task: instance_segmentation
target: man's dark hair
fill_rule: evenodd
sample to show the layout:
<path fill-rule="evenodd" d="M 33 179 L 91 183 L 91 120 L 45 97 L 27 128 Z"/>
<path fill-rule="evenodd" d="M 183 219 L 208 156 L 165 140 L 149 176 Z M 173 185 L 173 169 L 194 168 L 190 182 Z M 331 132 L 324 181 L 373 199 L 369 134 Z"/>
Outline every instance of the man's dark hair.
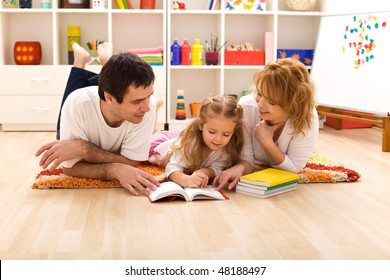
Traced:
<path fill-rule="evenodd" d="M 98 89 L 99 95 L 102 100 L 105 100 L 104 91 L 115 97 L 118 103 L 122 103 L 123 97 L 131 85 L 137 88 L 141 86 L 145 88 L 154 83 L 155 77 L 152 67 L 136 54 L 127 52 L 114 55 L 110 58 L 102 68 L 99 76 Z"/>

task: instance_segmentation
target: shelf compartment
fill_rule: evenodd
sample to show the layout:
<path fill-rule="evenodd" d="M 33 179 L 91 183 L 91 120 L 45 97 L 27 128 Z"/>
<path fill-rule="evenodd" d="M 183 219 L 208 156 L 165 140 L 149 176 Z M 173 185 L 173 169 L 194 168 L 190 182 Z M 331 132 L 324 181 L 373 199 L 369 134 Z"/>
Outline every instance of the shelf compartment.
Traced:
<path fill-rule="evenodd" d="M 171 83 L 170 90 L 168 93 L 168 112 L 171 112 L 167 119 L 175 119 L 176 106 L 177 100 L 177 90 L 182 89 L 184 90 L 184 97 L 187 117 L 190 116 L 189 103 L 202 102 L 207 96 L 214 95 L 221 95 L 220 81 L 221 77 L 221 71 L 218 69 L 209 69 L 206 67 L 199 67 L 199 69 L 177 69 L 171 70 Z"/>
<path fill-rule="evenodd" d="M 114 48 L 114 52 L 120 52 L 127 51 L 132 48 L 152 48 L 164 45 L 164 33 L 162 28 L 151 28 L 147 26 L 160 26 L 164 25 L 164 15 L 160 13 L 150 14 L 117 13 L 112 15 L 112 40 Z"/>
<path fill-rule="evenodd" d="M 2 19 L 2 29 L 1 27 L 3 50 L 3 60 L 5 65 L 16 65 L 13 53 L 15 42 L 20 41 L 36 41 L 40 42 L 42 50 L 42 56 L 41 65 L 53 65 L 53 28 L 52 13 L 44 12 L 25 13 L 4 13 L 1 15 Z"/>
<path fill-rule="evenodd" d="M 94 40 L 105 41 L 109 41 L 108 24 L 108 13 L 78 13 L 61 13 L 57 14 L 58 19 L 57 20 L 58 24 L 57 29 L 58 38 L 59 46 L 58 44 L 59 54 L 59 64 L 64 65 L 68 64 L 68 32 L 67 30 L 68 26 L 80 26 L 80 42 L 82 47 L 87 48 L 86 42 Z M 89 10 L 87 9 L 79 9 L 82 10 Z"/>
<path fill-rule="evenodd" d="M 225 49 L 230 45 L 234 43 L 237 44 L 244 44 L 248 42 L 254 44 L 254 47 L 260 50 L 264 50 L 264 32 L 274 32 L 274 15 L 270 15 L 254 14 L 250 14 L 227 14 L 225 18 L 225 37 L 228 42 Z"/>
<path fill-rule="evenodd" d="M 250 91 L 254 84 L 253 79 L 254 75 L 257 70 L 261 69 L 261 67 L 254 67 L 246 69 L 224 69 L 224 94 L 231 94 L 236 95 L 239 99 L 243 94 L 243 92 Z"/>

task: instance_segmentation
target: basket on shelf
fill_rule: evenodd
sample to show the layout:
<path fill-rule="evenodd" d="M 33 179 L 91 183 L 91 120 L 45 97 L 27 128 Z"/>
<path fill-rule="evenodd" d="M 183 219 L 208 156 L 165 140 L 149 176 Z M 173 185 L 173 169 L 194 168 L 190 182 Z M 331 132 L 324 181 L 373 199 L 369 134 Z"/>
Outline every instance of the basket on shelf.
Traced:
<path fill-rule="evenodd" d="M 296 11 L 308 11 L 313 10 L 316 4 L 316 0 L 286 0 L 287 7 L 291 10 Z"/>

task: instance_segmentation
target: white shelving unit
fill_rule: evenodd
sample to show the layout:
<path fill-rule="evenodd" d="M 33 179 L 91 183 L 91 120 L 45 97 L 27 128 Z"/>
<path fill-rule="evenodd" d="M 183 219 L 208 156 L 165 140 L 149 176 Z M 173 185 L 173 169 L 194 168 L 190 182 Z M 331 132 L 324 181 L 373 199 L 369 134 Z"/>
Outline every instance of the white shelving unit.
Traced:
<path fill-rule="evenodd" d="M 210 40 L 211 34 L 218 35 L 219 42 L 240 43 L 251 42 L 258 48 L 263 50 L 264 42 L 264 32 L 274 32 L 274 59 L 276 59 L 277 49 L 283 48 L 288 49 L 314 49 L 318 33 L 320 18 L 322 14 L 319 3 L 312 12 L 299 12 L 289 11 L 284 0 L 267 0 L 266 11 L 246 11 L 240 12 L 225 10 L 225 0 L 222 0 L 221 10 L 206 10 L 208 0 L 185 0 L 186 10 L 174 10 L 168 6 L 167 17 L 167 46 L 170 46 L 176 37 L 182 45 L 183 39 L 188 38 L 191 45 L 197 37 L 204 45 L 206 40 Z M 213 66 L 206 65 L 198 66 L 171 66 L 168 58 L 167 71 L 167 121 L 170 127 L 185 127 L 189 120 L 175 120 L 177 89 L 184 89 L 187 117 L 190 117 L 189 104 L 195 102 L 200 102 L 207 96 L 213 94 L 221 95 L 226 94 L 236 94 L 238 98 L 242 96 L 242 92 L 251 89 L 254 72 L 264 66 L 224 65 L 224 51 L 220 50 L 219 65 Z"/>
<path fill-rule="evenodd" d="M 170 46 L 176 37 L 181 45 L 184 38 L 188 38 L 191 45 L 197 37 L 204 44 L 205 40 L 210 40 L 211 34 L 218 35 L 220 42 L 254 43 L 257 48 L 263 49 L 263 34 L 267 31 L 274 32 L 274 60 L 278 48 L 295 49 L 314 49 L 316 42 L 323 4 L 330 0 L 319 1 L 315 12 L 298 12 L 288 11 L 284 0 L 267 0 L 266 11 L 252 12 L 253 11 L 235 12 L 225 10 L 225 0 L 222 0 L 221 10 L 206 10 L 208 0 L 183 0 L 187 10 L 173 10 L 171 0 L 156 0 L 156 10 L 139 10 L 139 0 L 133 0 L 134 10 L 122 10 L 117 8 L 114 0 L 107 0 L 105 9 L 74 9 L 60 8 L 59 4 L 60 0 L 52 0 L 52 9 L 41 9 L 39 1 L 33 1 L 33 8 L 27 9 L 0 7 L 0 80 L 2 87 L 0 94 L 0 122 L 3 130 L 54 130 L 64 87 L 71 67 L 68 63 L 67 50 L 67 25 L 81 25 L 81 43 L 84 47 L 86 42 L 92 40 L 106 40 L 113 43 L 115 53 L 135 48 L 164 46 L 164 65 L 153 67 L 156 75 L 155 95 L 165 101 L 166 105 L 159 113 L 158 122 L 160 129 L 167 123 L 169 128 L 186 127 L 190 117 L 189 103 L 200 102 L 207 96 L 213 94 L 234 94 L 239 97 L 252 86 L 253 73 L 264 66 L 239 66 L 223 65 L 224 57 L 223 48 L 220 52 L 219 64 L 214 66 L 170 66 Z M 13 48 L 16 41 L 39 41 L 42 46 L 42 61 L 40 65 L 16 65 L 13 58 Z M 184 89 L 187 120 L 175 120 L 177 89 Z M 89 69 L 99 72 L 101 66 L 90 66 Z"/>
<path fill-rule="evenodd" d="M 60 8 L 60 0 L 53 0 L 51 9 L 40 9 L 40 2 L 34 0 L 32 9 L 9 8 L 4 6 L 4 1 L 0 9 L 0 33 L 2 39 L 0 43 L 0 80 L 2 87 L 0 94 L 0 122 L 3 130 L 55 130 L 58 114 L 63 92 L 71 66 L 68 63 L 67 36 L 67 26 L 79 25 L 81 32 L 81 45 L 86 47 L 86 42 L 93 40 L 105 40 L 113 43 L 115 53 L 126 51 L 131 48 L 139 48 L 154 47 L 165 45 L 166 35 L 166 0 L 156 0 L 156 9 L 151 10 L 139 9 L 139 1 L 132 1 L 135 9 L 129 10 L 118 9 L 115 4 L 115 0 L 107 1 L 105 9 L 91 9 L 82 8 L 78 9 Z M 39 41 L 42 48 L 42 59 L 40 65 L 16 65 L 13 56 L 14 43 L 18 41 Z M 166 60 L 162 66 L 153 67 L 156 74 L 155 92 L 156 96 L 164 100 L 166 99 Z M 162 127 L 166 120 L 164 111 L 159 116 L 158 122 Z M 88 66 L 89 70 L 99 72 L 102 66 Z"/>

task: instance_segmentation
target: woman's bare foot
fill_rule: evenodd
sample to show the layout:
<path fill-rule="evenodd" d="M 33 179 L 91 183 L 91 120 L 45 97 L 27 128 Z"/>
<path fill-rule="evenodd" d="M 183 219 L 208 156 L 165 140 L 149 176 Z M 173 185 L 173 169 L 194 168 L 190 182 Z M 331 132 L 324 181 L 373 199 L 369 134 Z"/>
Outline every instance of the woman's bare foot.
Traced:
<path fill-rule="evenodd" d="M 74 61 L 73 66 L 76 67 L 84 69 L 87 63 L 90 59 L 90 57 L 89 52 L 82 47 L 77 43 L 73 42 L 72 47 L 74 54 Z"/>
<path fill-rule="evenodd" d="M 162 107 L 163 103 L 164 104 L 163 100 L 159 99 L 156 98 L 156 116 L 154 125 L 154 129 L 153 132 L 156 132 L 157 130 L 157 121 L 159 108 Z"/>
<path fill-rule="evenodd" d="M 113 51 L 113 47 L 111 43 L 108 42 L 104 42 L 98 45 L 98 54 L 99 60 L 102 65 L 104 65 L 112 55 Z"/>

